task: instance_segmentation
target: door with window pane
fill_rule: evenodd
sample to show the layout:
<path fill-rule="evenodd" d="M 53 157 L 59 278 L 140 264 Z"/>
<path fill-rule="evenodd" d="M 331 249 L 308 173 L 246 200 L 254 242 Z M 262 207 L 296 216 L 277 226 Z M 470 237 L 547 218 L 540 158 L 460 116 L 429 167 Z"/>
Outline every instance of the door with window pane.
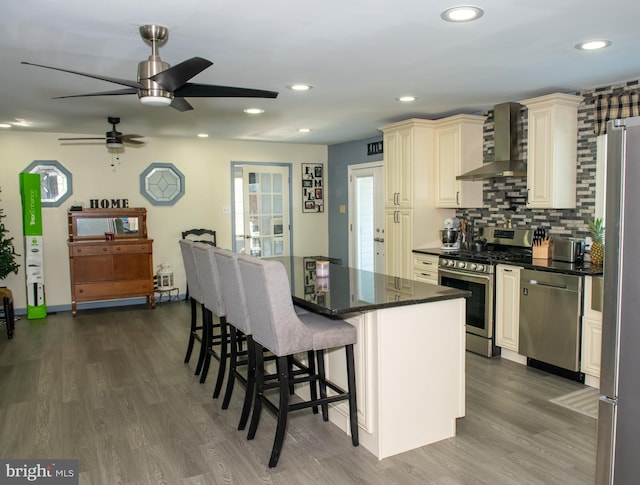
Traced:
<path fill-rule="evenodd" d="M 236 206 L 235 230 L 236 250 L 244 249 L 244 253 L 260 257 L 285 256 L 290 254 L 289 192 L 289 168 L 284 166 L 262 165 L 244 165 L 242 169 L 241 177 L 242 183 L 239 187 L 240 177 L 237 176 L 235 188 Z M 238 188 L 242 194 L 242 204 L 239 203 Z"/>
<path fill-rule="evenodd" d="M 383 188 L 383 168 L 381 163 L 368 163 L 349 166 L 349 189 L 350 209 L 349 213 L 350 225 L 350 266 L 369 271 L 378 272 L 384 272 L 384 223 Z"/>

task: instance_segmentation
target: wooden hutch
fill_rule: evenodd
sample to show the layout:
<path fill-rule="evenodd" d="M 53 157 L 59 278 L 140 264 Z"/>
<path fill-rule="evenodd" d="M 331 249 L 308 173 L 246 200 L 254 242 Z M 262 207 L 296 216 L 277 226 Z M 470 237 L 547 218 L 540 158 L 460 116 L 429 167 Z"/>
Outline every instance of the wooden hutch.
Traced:
<path fill-rule="evenodd" d="M 154 290 L 154 270 L 152 256 L 153 240 L 147 238 L 146 217 L 146 208 L 127 208 L 125 209 L 86 209 L 68 212 L 69 248 L 72 307 L 72 314 L 76 316 L 76 303 L 82 302 L 145 296 L 151 309 L 155 307 Z"/>

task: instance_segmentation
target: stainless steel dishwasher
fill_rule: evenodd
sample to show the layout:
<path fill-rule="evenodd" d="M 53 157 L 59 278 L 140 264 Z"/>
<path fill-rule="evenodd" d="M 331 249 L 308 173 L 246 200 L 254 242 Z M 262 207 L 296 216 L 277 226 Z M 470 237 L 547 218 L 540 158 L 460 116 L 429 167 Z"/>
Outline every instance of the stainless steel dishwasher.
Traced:
<path fill-rule="evenodd" d="M 573 275 L 524 269 L 521 273 L 519 328 L 519 353 L 528 357 L 528 364 L 544 368 L 536 363 L 544 363 L 559 368 L 557 373 L 563 374 L 560 370 L 571 371 L 566 376 L 584 382 L 584 376 L 580 371 L 580 326 L 582 289 L 582 277 Z"/>

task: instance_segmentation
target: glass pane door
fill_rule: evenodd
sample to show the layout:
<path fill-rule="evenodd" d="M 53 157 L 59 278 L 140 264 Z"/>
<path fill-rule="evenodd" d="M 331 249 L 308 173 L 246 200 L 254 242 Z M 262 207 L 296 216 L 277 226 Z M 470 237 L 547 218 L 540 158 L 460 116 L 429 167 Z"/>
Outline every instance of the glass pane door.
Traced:
<path fill-rule="evenodd" d="M 288 256 L 290 251 L 289 194 L 289 168 L 284 166 L 262 165 L 246 165 L 241 167 L 241 178 L 237 174 L 235 180 L 235 221 L 234 226 L 235 250 L 260 257 L 281 256 Z M 243 195 L 240 203 L 239 191 Z"/>

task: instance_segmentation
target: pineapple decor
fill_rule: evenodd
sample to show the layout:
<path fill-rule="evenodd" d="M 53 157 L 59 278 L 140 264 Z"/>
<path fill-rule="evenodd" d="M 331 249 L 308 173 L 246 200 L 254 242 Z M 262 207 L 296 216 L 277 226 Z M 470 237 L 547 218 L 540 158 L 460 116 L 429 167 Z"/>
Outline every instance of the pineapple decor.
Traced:
<path fill-rule="evenodd" d="M 596 219 L 587 223 L 589 228 L 591 239 L 592 237 L 591 254 L 591 263 L 595 265 L 600 265 L 603 263 L 604 251 L 604 236 L 605 228 L 602 218 L 596 218 Z"/>

